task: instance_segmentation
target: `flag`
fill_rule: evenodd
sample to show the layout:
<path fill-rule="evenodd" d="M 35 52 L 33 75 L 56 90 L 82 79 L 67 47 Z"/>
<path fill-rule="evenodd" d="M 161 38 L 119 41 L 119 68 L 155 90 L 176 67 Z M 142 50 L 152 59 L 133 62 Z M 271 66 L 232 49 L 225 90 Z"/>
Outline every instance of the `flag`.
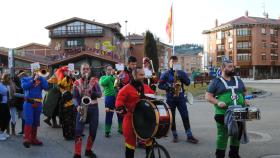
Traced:
<path fill-rule="evenodd" d="M 171 6 L 171 7 L 168 19 L 166 27 L 166 32 L 168 36 L 169 40 L 169 43 L 173 42 L 172 41 L 172 34 L 173 20 L 173 14 L 172 16 L 173 12 L 172 10 L 173 6 Z"/>

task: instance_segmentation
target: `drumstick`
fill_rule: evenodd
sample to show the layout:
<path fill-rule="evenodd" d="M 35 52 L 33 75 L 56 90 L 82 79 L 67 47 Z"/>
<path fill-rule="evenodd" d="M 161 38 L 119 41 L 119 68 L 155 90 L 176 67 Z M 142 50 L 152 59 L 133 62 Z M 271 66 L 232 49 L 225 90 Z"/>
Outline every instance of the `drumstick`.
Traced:
<path fill-rule="evenodd" d="M 121 114 L 121 112 L 119 111 L 114 110 L 107 108 L 105 108 L 105 112 L 117 112 L 115 113 Z"/>

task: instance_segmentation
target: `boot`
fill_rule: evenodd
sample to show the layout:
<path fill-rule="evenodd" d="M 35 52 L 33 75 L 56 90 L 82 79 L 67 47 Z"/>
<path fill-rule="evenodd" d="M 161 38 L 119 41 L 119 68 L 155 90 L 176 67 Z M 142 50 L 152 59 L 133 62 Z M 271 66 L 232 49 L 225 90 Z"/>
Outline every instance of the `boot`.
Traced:
<path fill-rule="evenodd" d="M 230 158 L 240 158 L 239 153 L 239 147 L 237 146 L 230 146 L 229 157 Z"/>
<path fill-rule="evenodd" d="M 179 136 L 175 135 L 173 137 L 173 143 L 177 143 L 178 141 L 178 137 Z"/>
<path fill-rule="evenodd" d="M 86 147 L 86 151 L 90 151 L 93 145 L 93 138 L 90 136 L 88 136 Z"/>
<path fill-rule="evenodd" d="M 74 158 L 81 158 L 81 154 L 82 144 L 82 139 L 83 138 L 79 137 L 75 139 L 75 147 L 74 151 L 75 149 L 74 154 Z"/>
<path fill-rule="evenodd" d="M 44 144 L 39 140 L 37 138 L 37 127 L 33 127 L 32 129 L 31 136 L 31 144 L 37 146 L 41 146 Z"/>
<path fill-rule="evenodd" d="M 126 147 L 125 156 L 125 158 L 134 158 L 134 149 L 129 149 L 131 148 Z"/>
<path fill-rule="evenodd" d="M 30 148 L 31 142 L 31 135 L 32 127 L 28 125 L 25 125 L 24 130 L 25 135 L 24 133 L 24 139 L 23 144 L 26 148 Z"/>
<path fill-rule="evenodd" d="M 107 124 L 105 124 L 105 136 L 106 138 L 110 137 L 111 129 L 111 125 Z"/>
<path fill-rule="evenodd" d="M 16 124 L 12 123 L 11 124 L 12 135 L 15 136 L 16 134 L 15 129 L 15 125 Z"/>
<path fill-rule="evenodd" d="M 86 150 L 85 152 L 85 156 L 89 157 L 90 158 L 97 158 L 96 154 L 91 151 L 93 150 Z"/>
<path fill-rule="evenodd" d="M 150 152 L 152 149 L 152 147 L 150 146 L 146 146 L 146 158 L 155 158 L 154 151 L 152 151 L 152 153 L 150 157 L 148 157 Z"/>
<path fill-rule="evenodd" d="M 216 149 L 216 158 L 225 158 L 225 150 Z"/>

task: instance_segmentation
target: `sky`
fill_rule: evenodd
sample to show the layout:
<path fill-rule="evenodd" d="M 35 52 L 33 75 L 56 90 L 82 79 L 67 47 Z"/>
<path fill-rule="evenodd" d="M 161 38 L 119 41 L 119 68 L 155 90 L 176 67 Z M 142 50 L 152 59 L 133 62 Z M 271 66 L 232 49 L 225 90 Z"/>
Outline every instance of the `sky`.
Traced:
<path fill-rule="evenodd" d="M 202 31 L 214 27 L 215 19 L 218 19 L 219 24 L 224 23 L 231 20 L 245 15 L 245 11 L 248 10 L 250 16 L 256 16 L 263 17 L 264 7 L 270 18 L 277 19 L 280 15 L 280 0 L 172 0 L 84 0 L 0 0 L 0 46 L 9 48 L 13 48 L 33 42 L 44 44 L 48 44 L 50 40 L 48 36 L 48 31 L 44 28 L 51 24 L 73 17 L 78 17 L 103 23 L 110 23 L 119 22 L 122 26 L 122 33 L 125 34 L 125 22 L 127 19 L 127 32 L 140 34 L 148 30 L 154 33 L 163 42 L 168 43 L 168 38 L 165 29 L 171 5 L 173 2 L 174 16 L 174 27 L 175 45 L 189 43 L 203 44 L 203 38 Z"/>

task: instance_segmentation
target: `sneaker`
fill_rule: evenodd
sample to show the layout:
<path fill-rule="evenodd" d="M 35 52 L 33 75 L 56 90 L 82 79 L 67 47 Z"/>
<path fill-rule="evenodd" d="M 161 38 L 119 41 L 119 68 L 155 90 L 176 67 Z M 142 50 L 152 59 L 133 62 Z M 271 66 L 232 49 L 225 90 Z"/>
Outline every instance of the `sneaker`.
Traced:
<path fill-rule="evenodd" d="M 22 131 L 17 134 L 19 135 L 23 135 L 25 133 Z"/>
<path fill-rule="evenodd" d="M 178 136 L 173 136 L 173 143 L 177 143 L 178 141 Z"/>
<path fill-rule="evenodd" d="M 4 141 L 8 139 L 7 138 L 3 133 L 0 133 L 0 141 Z"/>
<path fill-rule="evenodd" d="M 187 142 L 191 143 L 196 144 L 200 141 L 195 138 L 196 137 L 191 136 L 187 138 Z"/>
<path fill-rule="evenodd" d="M 3 134 L 6 138 L 10 138 L 10 135 L 4 132 Z"/>
<path fill-rule="evenodd" d="M 110 137 L 110 133 L 109 132 L 105 132 L 105 137 L 108 138 Z"/>

